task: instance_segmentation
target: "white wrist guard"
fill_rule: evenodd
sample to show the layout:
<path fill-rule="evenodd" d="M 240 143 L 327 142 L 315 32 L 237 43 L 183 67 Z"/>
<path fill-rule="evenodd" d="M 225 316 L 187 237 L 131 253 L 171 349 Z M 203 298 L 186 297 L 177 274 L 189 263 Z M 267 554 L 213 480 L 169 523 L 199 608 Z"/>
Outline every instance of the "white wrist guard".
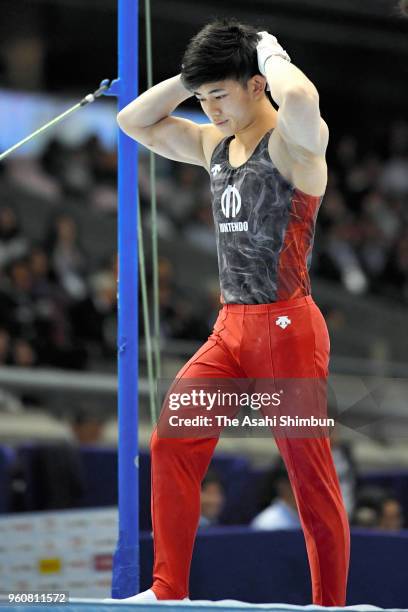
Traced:
<path fill-rule="evenodd" d="M 266 61 L 273 56 L 278 56 L 289 62 L 291 61 L 290 57 L 288 54 L 278 42 L 275 36 L 272 35 L 267 32 L 259 32 L 258 35 L 260 39 L 256 47 L 257 53 L 259 70 L 263 76 L 266 76 L 265 69 Z"/>

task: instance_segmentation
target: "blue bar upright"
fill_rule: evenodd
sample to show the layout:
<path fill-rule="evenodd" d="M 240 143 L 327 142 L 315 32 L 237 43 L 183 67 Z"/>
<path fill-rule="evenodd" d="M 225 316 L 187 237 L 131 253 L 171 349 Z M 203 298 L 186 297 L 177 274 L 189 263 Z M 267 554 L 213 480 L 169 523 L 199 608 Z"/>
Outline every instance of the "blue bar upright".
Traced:
<path fill-rule="evenodd" d="M 118 408 L 119 430 L 118 458 L 119 466 L 119 537 L 113 563 L 112 598 L 126 598 L 139 592 L 139 484 L 138 459 L 138 261 L 137 216 L 138 154 L 138 145 L 119 130 L 118 153 L 118 191 L 119 195 L 118 218 L 119 288 L 118 299 Z M 138 95 L 138 0 L 118 0 L 118 57 L 119 79 L 116 83 L 119 111 Z"/>

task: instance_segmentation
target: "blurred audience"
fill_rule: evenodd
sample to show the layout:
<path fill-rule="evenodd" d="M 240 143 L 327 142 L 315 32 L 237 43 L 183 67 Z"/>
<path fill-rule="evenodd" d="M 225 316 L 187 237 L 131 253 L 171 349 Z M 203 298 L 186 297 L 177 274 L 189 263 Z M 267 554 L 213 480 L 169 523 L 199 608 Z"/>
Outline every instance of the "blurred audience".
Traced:
<path fill-rule="evenodd" d="M 407 212 L 408 192 L 408 122 L 397 120 L 391 128 L 385 148 L 386 153 L 371 150 L 359 152 L 356 138 L 349 134 L 342 137 L 335 145 L 334 155 L 329 161 L 330 174 L 328 188 L 318 220 L 318 236 L 322 238 L 318 248 L 318 256 L 315 266 L 316 271 L 325 277 L 341 281 L 348 291 L 358 294 L 370 292 L 384 294 L 408 302 L 406 252 L 408 216 Z"/>
<path fill-rule="evenodd" d="M 191 292 L 185 287 L 181 283 L 178 279 L 173 265 L 169 259 L 162 256 L 159 260 L 158 272 L 159 276 L 159 303 L 161 323 L 161 334 L 163 338 L 168 338 L 190 340 L 195 340 L 203 338 L 210 333 L 206 318 L 206 304 L 198 304 Z M 141 306 L 139 309 L 139 316 L 143 315 Z M 140 329 L 143 329 L 143 322 L 141 319 L 140 324 Z"/>
<path fill-rule="evenodd" d="M 392 491 L 389 491 L 377 486 L 367 486 L 359 493 L 354 514 L 352 521 L 353 526 L 379 529 L 387 531 L 398 531 L 404 528 L 405 524 L 404 510 L 399 500 Z"/>

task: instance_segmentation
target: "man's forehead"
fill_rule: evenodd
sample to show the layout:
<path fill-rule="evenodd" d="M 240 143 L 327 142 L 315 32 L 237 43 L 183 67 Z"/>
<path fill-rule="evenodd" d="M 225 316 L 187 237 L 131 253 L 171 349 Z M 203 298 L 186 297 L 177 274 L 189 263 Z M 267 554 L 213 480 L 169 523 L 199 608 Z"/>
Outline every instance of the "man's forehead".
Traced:
<path fill-rule="evenodd" d="M 208 83 L 201 86 L 193 92 L 196 95 L 206 95 L 215 94 L 227 91 L 229 89 L 234 85 L 233 81 L 229 80 L 223 80 L 225 81 L 220 81 L 212 83 Z"/>

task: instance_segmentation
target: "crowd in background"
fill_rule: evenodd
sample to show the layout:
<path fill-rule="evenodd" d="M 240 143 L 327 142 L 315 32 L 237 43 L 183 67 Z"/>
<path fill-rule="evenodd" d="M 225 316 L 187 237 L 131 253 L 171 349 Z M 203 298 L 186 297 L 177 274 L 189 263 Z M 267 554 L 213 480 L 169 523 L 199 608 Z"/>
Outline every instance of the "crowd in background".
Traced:
<path fill-rule="evenodd" d="M 114 219 L 117 205 L 116 182 L 116 155 L 104 150 L 96 137 L 91 137 L 80 146 L 70 147 L 56 140 L 50 141 L 39 158 L 31 159 L 14 158 L 0 167 L 0 363 L 22 366 L 52 365 L 64 368 L 84 369 L 96 358 L 113 362 L 115 357 L 116 309 L 116 275 L 115 234 L 99 261 L 92 252 L 92 236 L 81 237 L 81 228 L 69 206 L 69 202 L 79 202 L 83 208 Z M 336 136 L 329 147 L 329 182 L 318 220 L 312 271 L 313 275 L 343 283 L 345 291 L 357 294 L 378 294 L 406 304 L 408 297 L 408 124 L 398 120 L 391 128 L 386 141 L 366 150 L 352 135 Z M 157 158 L 158 235 L 160 240 L 192 247 L 206 259 L 215 258 L 216 249 L 207 173 L 196 166 L 176 164 Z M 212 283 L 192 289 L 184 284 L 183 270 L 176 270 L 172 259 L 161 254 L 159 264 L 162 337 L 203 341 L 210 332 L 219 306 L 219 285 L 215 274 Z M 33 239 L 24 218 L 24 207 L 16 206 L 23 193 L 49 202 L 51 210 L 41 238 Z M 142 154 L 140 162 L 140 193 L 144 230 L 150 230 L 150 193 L 148 155 Z"/>
<path fill-rule="evenodd" d="M 406 527 L 406 514 L 408 510 L 392 484 L 368 483 L 361 479 L 360 471 L 353 452 L 353 445 L 343 439 L 336 426 L 330 433 L 332 453 L 344 503 L 351 526 L 369 529 L 379 529 L 387 531 L 397 531 Z M 296 502 L 287 471 L 280 457 L 269 469 L 263 470 L 258 482 L 255 507 L 255 511 L 246 517 L 248 524 L 257 531 L 274 530 L 300 529 L 301 525 Z M 200 529 L 221 525 L 225 522 L 225 509 L 230 483 L 226 482 L 214 467 L 210 467 L 201 485 L 201 508 Z M 245 506 L 245 499 L 241 502 Z"/>
<path fill-rule="evenodd" d="M 334 153 L 330 165 L 329 184 L 318 221 L 319 233 L 317 272 L 338 279 L 351 292 L 360 294 L 371 293 L 388 296 L 404 303 L 408 301 L 408 122 L 398 121 L 392 125 L 386 142 L 374 149 L 364 150 L 355 137 L 345 135 L 332 145 Z"/>
<path fill-rule="evenodd" d="M 44 240 L 38 243 L 31 242 L 21 230 L 15 211 L 9 206 L 2 206 L 0 213 L 0 364 L 33 367 L 39 365 L 54 366 L 66 369 L 84 369 L 93 353 L 113 360 L 116 349 L 116 261 L 114 257 L 92 273 L 88 267 L 86 254 L 78 237 L 78 228 L 72 216 L 64 213 L 56 214 L 44 234 Z"/>
<path fill-rule="evenodd" d="M 111 478 L 116 471 L 116 463 L 112 454 L 106 452 L 103 442 L 104 419 L 97 413 L 78 408 L 69 418 L 71 436 L 63 441 L 23 445 L 18 449 L 9 469 L 8 511 L 16 512 L 63 509 L 83 507 L 84 495 L 88 493 L 90 472 L 86 462 L 91 458 L 102 460 L 105 467 L 105 478 L 92 484 L 88 502 L 97 505 L 107 505 L 116 503 L 116 482 Z M 220 526 L 242 524 L 258 531 L 301 529 L 301 525 L 296 503 L 286 468 L 280 457 L 268 467 L 242 466 L 238 469 L 250 479 L 250 483 L 245 479 L 238 482 L 239 496 L 230 470 L 218 466 L 216 462 L 211 463 L 201 486 L 201 515 L 199 523 L 200 530 Z M 330 434 L 333 457 L 346 510 L 352 526 L 367 529 L 378 529 L 395 532 L 406 527 L 407 497 L 403 492 L 400 485 L 394 485 L 391 471 L 388 480 L 383 476 L 371 481 L 360 472 L 351 443 L 343 440 L 337 426 Z M 145 500 L 150 496 L 146 488 L 147 481 L 141 476 L 141 494 Z M 149 529 L 150 521 L 143 518 L 143 529 Z M 248 495 L 242 495 L 242 490 L 249 489 Z M 235 455 L 235 460 L 240 462 L 240 455 Z M 230 455 L 228 461 L 233 462 L 234 456 Z"/>
<path fill-rule="evenodd" d="M 343 497 L 345 485 L 350 485 L 352 494 L 345 502 L 351 526 L 367 529 L 377 529 L 396 532 L 406 527 L 405 511 L 400 501 L 393 491 L 384 487 L 372 486 L 364 486 L 357 488 L 357 481 L 355 467 L 350 465 L 350 471 L 346 482 L 339 474 Z M 295 499 L 285 466 L 279 459 L 264 475 L 260 483 L 257 502 L 258 512 L 247 522 L 254 530 L 263 531 L 302 529 Z M 201 514 L 199 526 L 202 529 L 223 525 L 223 512 L 226 501 L 225 483 L 215 470 L 210 469 L 202 482 L 201 491 Z M 349 454 L 349 450 L 345 445 L 340 452 Z M 353 504 L 347 506 L 347 501 Z"/>

